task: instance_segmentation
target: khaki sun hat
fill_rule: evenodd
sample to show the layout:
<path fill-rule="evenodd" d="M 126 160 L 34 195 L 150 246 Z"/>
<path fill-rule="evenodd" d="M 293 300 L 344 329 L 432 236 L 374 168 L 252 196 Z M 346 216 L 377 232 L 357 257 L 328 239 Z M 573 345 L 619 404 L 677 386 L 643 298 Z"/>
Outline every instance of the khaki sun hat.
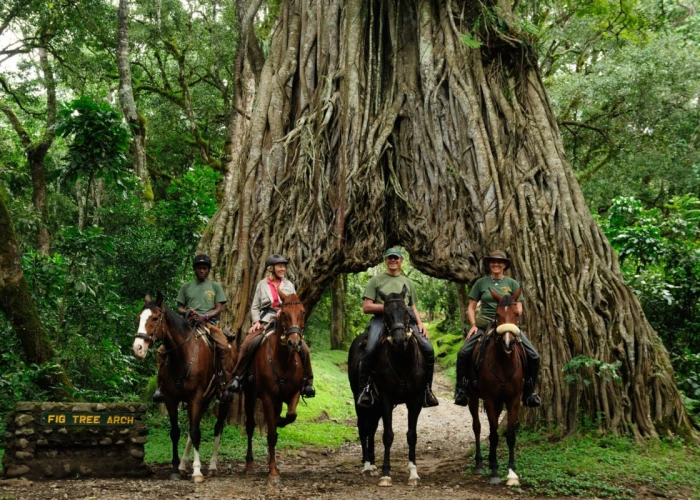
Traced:
<path fill-rule="evenodd" d="M 506 265 L 504 270 L 508 270 L 511 266 L 511 259 L 509 259 L 503 251 L 499 250 L 494 250 L 491 254 L 487 256 L 482 259 L 484 265 L 488 270 L 489 262 L 493 260 L 500 260 L 505 261 Z"/>

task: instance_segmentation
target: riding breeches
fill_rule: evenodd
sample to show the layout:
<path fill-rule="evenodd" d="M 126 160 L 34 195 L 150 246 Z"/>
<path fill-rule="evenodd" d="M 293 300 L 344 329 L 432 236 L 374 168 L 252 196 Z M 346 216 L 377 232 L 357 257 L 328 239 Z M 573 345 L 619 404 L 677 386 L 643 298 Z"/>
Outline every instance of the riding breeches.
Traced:
<path fill-rule="evenodd" d="M 382 336 L 383 326 L 383 315 L 377 313 L 370 321 L 366 330 L 368 336 L 366 344 L 360 360 L 360 369 L 359 377 L 360 387 L 367 386 L 370 373 L 374 362 L 376 351 Z M 434 350 L 432 345 L 429 340 L 420 333 L 416 323 L 412 322 L 410 326 L 413 332 L 413 336 L 417 339 L 419 347 L 425 360 L 427 385 L 431 387 L 434 370 Z"/>
<path fill-rule="evenodd" d="M 457 384 L 463 384 L 468 378 L 477 376 L 472 371 L 472 357 L 476 344 L 480 341 L 483 336 L 484 330 L 480 329 L 474 335 L 465 342 L 458 352 L 457 361 Z M 537 351 L 523 331 L 521 330 L 519 337 L 522 343 L 527 359 L 527 365 L 525 375 L 525 382 L 534 386 L 538 377 L 540 365 L 540 357 Z"/>

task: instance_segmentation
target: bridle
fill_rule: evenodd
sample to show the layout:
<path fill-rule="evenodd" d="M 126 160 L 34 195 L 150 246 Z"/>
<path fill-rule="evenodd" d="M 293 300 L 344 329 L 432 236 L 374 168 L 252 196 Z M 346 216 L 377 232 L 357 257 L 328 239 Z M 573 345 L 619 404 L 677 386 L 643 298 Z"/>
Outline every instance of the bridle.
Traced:
<path fill-rule="evenodd" d="M 166 330 L 163 321 L 166 314 L 165 309 L 158 308 L 161 314 L 159 318 L 158 323 L 153 331 L 152 336 L 145 333 L 136 332 L 135 337 L 151 342 L 153 345 L 159 339 L 158 334 L 160 329 L 162 334 L 166 334 L 174 342 L 168 330 Z M 170 349 L 166 349 L 160 353 L 167 354 L 187 344 L 193 336 L 197 328 L 191 328 L 188 337 L 180 344 Z"/>
<path fill-rule="evenodd" d="M 393 335 L 394 331 L 402 329 L 406 332 L 406 337 L 410 340 L 413 334 L 412 329 L 406 326 L 403 322 L 397 323 L 389 327 L 385 322 L 384 327 L 385 325 L 387 335 L 386 336 L 388 342 L 393 344 Z M 396 298 L 392 299 L 384 300 L 384 305 L 393 302 L 400 302 L 405 305 L 403 298 Z"/>
<path fill-rule="evenodd" d="M 282 331 L 280 335 L 280 342 L 282 343 L 286 342 L 287 336 L 295 333 L 299 335 L 303 341 L 304 333 L 304 328 L 296 324 L 285 327 L 280 320 L 280 325 Z M 295 301 L 289 302 L 282 303 L 281 308 L 288 306 L 297 305 L 303 305 L 302 301 Z"/>

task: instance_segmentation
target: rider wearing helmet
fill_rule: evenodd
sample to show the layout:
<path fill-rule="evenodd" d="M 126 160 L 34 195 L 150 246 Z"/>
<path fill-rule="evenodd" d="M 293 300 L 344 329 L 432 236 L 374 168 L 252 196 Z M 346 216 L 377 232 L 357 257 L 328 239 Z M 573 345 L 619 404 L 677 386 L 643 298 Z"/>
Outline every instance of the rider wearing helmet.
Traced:
<path fill-rule="evenodd" d="M 280 254 L 272 254 L 265 260 L 265 266 L 268 271 L 268 277 L 258 282 L 251 308 L 251 313 L 253 324 L 249 330 L 246 338 L 240 348 L 239 359 L 234 371 L 234 378 L 228 390 L 236 393 L 240 392 L 244 383 L 244 376 L 248 370 L 251 359 L 263 339 L 263 332 L 273 328 L 272 324 L 278 316 L 281 300 L 278 291 L 282 291 L 285 295 L 297 293 L 293 283 L 286 278 L 286 271 L 289 261 Z M 304 372 L 304 386 L 302 390 L 302 396 L 309 398 L 315 396 L 315 390 L 312 384 L 313 378 L 308 347 L 303 340 L 301 354 Z"/>
<path fill-rule="evenodd" d="M 222 307 L 227 301 L 223 288 L 218 282 L 208 279 L 212 264 L 211 259 L 205 254 L 198 254 L 193 261 L 193 267 L 195 274 L 195 279 L 183 284 L 177 296 L 178 312 L 193 325 L 201 325 L 208 335 L 214 340 L 218 347 L 216 351 L 220 362 L 220 371 L 224 374 L 231 371 L 228 355 L 230 347 L 229 342 L 222 330 L 215 326 L 219 321 Z M 159 387 L 154 394 L 153 400 L 160 403 L 163 399 Z M 164 356 L 160 349 L 157 361 L 160 376 L 160 369 Z"/>

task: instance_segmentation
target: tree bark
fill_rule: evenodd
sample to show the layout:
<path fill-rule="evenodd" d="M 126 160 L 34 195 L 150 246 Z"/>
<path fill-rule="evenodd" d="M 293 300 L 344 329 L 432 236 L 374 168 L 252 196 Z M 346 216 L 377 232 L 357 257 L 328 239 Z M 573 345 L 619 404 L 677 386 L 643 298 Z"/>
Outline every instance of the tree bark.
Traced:
<path fill-rule="evenodd" d="M 467 310 L 469 303 L 469 299 L 467 294 L 465 285 L 463 283 L 459 283 L 455 282 L 454 284 L 456 289 L 460 318 L 461 327 L 463 331 L 471 326 L 470 325 L 468 319 Z"/>
<path fill-rule="evenodd" d="M 379 262 L 387 245 L 401 244 L 410 252 L 412 264 L 427 275 L 469 283 L 480 276 L 480 257 L 497 248 L 506 250 L 513 261 L 513 274 L 523 286 L 528 309 L 524 326 L 542 355 L 541 393 L 547 404 L 523 414 L 530 423 L 543 418 L 563 432 L 574 431 L 582 414 L 614 431 L 648 438 L 676 432 L 696 438 L 675 384 L 668 354 L 645 318 L 636 298 L 623 281 L 614 251 L 590 214 L 569 164 L 537 68 L 536 58 L 513 24 L 508 1 L 495 5 L 451 0 L 430 1 L 292 0 L 284 2 L 261 76 L 245 144 L 225 204 L 213 220 L 201 246 L 213 255 L 217 273 L 231 299 L 223 316 L 241 333 L 250 322 L 249 309 L 254 284 L 263 277 L 264 257 L 273 251 L 290 257 L 290 274 L 309 309 L 332 279 L 340 273 L 357 272 Z M 593 377 L 591 385 L 569 385 L 564 381 L 563 364 L 579 354 L 608 363 L 620 361 L 622 384 Z M 466 46 L 461 37 L 478 24 L 479 49 Z"/>
<path fill-rule="evenodd" d="M 54 349 L 44 329 L 25 280 L 21 266 L 21 256 L 15 235 L 13 224 L 3 198 L 0 195 L 0 310 L 2 310 L 18 336 L 22 346 L 27 364 L 35 363 L 39 365 L 54 361 Z M 73 386 L 64 371 L 60 367 L 55 376 L 43 381 L 42 385 L 47 389 L 51 389 L 58 396 L 62 398 L 69 397 L 69 389 Z"/>
<path fill-rule="evenodd" d="M 338 275 L 331 283 L 331 307 L 330 330 L 330 346 L 331 350 L 342 350 L 344 347 L 344 342 L 346 337 L 344 320 L 345 312 L 346 276 L 347 275 Z"/>
<path fill-rule="evenodd" d="M 19 118 L 10 106 L 0 102 L 0 109 L 7 117 L 22 143 L 26 153 L 32 182 L 33 193 L 32 198 L 34 207 L 39 216 L 39 225 L 37 229 L 36 239 L 37 249 L 42 256 L 49 253 L 51 238 L 48 226 L 48 213 L 46 175 L 44 160 L 48 151 L 52 144 L 55 136 L 54 127 L 57 113 L 56 86 L 52 68 L 48 58 L 47 46 L 52 36 L 42 32 L 39 36 L 40 45 L 37 49 L 46 92 L 46 116 L 44 133 L 34 142 Z"/>
<path fill-rule="evenodd" d="M 118 11 L 118 34 L 117 63 L 119 75 L 119 100 L 124 114 L 133 136 L 133 140 L 130 147 L 132 155 L 133 167 L 135 175 L 140 178 L 142 186 L 142 196 L 146 204 L 150 205 L 154 198 L 147 165 L 146 148 L 145 144 L 146 136 L 146 122 L 144 117 L 139 114 L 134 98 L 129 55 L 129 0 L 120 0 Z"/>

